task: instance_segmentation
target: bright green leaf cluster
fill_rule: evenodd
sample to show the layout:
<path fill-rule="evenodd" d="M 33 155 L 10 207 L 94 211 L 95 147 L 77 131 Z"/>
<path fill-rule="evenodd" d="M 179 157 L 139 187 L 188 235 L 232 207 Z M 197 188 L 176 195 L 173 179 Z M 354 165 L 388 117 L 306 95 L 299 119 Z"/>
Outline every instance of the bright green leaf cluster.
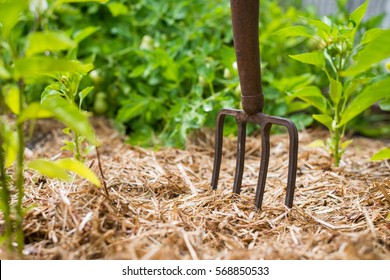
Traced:
<path fill-rule="evenodd" d="M 384 30 L 376 28 L 366 31 L 360 42 L 356 43 L 356 34 L 365 14 L 369 1 L 367 0 L 350 15 L 348 23 L 340 24 L 325 22 L 315 19 L 305 19 L 308 25 L 288 27 L 278 31 L 274 34 L 285 37 L 308 37 L 312 35 L 320 41 L 319 50 L 314 52 L 290 55 L 291 58 L 300 62 L 318 67 L 326 74 L 329 84 L 326 95 L 323 90 L 315 86 L 310 86 L 299 89 L 290 94 L 290 98 L 298 98 L 317 109 L 322 114 L 314 114 L 313 118 L 327 128 L 331 135 L 327 142 L 329 149 L 337 167 L 345 148 L 351 141 L 342 142 L 347 125 L 357 116 L 376 103 L 390 96 L 390 75 L 383 75 L 373 79 L 368 70 L 378 63 L 390 57 L 390 30 Z"/>

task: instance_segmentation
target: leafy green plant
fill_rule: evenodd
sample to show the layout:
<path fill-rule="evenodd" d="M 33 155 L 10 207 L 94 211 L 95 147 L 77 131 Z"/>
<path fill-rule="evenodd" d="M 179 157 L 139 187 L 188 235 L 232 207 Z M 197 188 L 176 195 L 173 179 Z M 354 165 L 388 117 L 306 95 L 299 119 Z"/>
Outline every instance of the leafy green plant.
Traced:
<path fill-rule="evenodd" d="M 316 108 L 320 113 L 312 117 L 329 129 L 330 135 L 326 145 L 334 159 L 335 166 L 339 166 L 340 161 L 347 145 L 351 143 L 351 140 L 344 141 L 344 137 L 347 126 L 354 118 L 377 102 L 389 96 L 390 92 L 390 78 L 388 74 L 376 72 L 374 66 L 390 56 L 390 50 L 388 46 L 390 42 L 390 31 L 377 28 L 367 30 L 359 40 L 357 35 L 358 29 L 367 9 L 368 0 L 351 13 L 348 24 L 339 24 L 313 19 L 305 19 L 308 25 L 298 25 L 279 30 L 277 34 L 283 37 L 314 37 L 318 43 L 316 51 L 289 56 L 293 59 L 314 66 L 322 70 L 327 76 L 329 83 L 328 91 L 324 93 L 318 86 L 310 86 L 302 88 L 290 93 L 290 100 L 299 99 Z"/>
<path fill-rule="evenodd" d="M 64 33 L 59 31 L 39 30 L 38 22 L 42 20 L 41 16 L 44 9 L 50 9 L 47 5 L 39 5 L 47 1 L 22 1 L 2 0 L 0 4 L 0 74 L 1 78 L 0 87 L 1 98 L 0 107 L 2 115 L 0 122 L 0 156 L 1 194 L 0 209 L 3 213 L 6 222 L 3 236 L 9 251 L 14 251 L 14 241 L 17 245 L 17 251 L 21 254 L 24 244 L 23 229 L 22 225 L 24 212 L 23 204 L 24 190 L 24 178 L 23 173 L 25 168 L 31 168 L 47 176 L 69 181 L 71 177 L 68 172 L 72 172 L 86 179 L 99 186 L 100 182 L 94 173 L 79 160 L 81 153 L 76 149 L 76 159 L 65 158 L 54 161 L 40 159 L 24 162 L 25 139 L 24 134 L 24 128 L 27 121 L 51 117 L 61 121 L 72 130 L 78 144 L 81 136 L 93 144 L 98 144 L 93 130 L 85 113 L 81 112 L 80 108 L 74 104 L 75 100 L 74 96 L 77 92 L 81 103 L 87 92 L 88 88 L 78 93 L 78 85 L 82 76 L 93 68 L 92 64 L 85 64 L 75 59 L 65 58 L 62 51 L 69 51 L 68 56 L 73 56 L 78 44 Z M 71 83 L 63 82 L 63 87 L 58 90 L 59 83 L 53 83 L 43 95 L 42 101 L 26 104 L 26 88 L 37 83 L 47 82 L 56 77 L 71 77 Z M 34 28 L 25 33 L 25 25 L 30 19 L 32 14 L 35 23 Z M 59 0 L 54 2 L 51 8 L 66 2 L 85 2 L 74 0 Z M 14 190 L 16 194 L 16 204 L 11 203 L 11 194 Z M 14 123 L 6 116 L 10 114 L 14 116 Z M 31 11 L 28 10 L 30 4 Z"/>
<path fill-rule="evenodd" d="M 95 88 L 85 100 L 83 108 L 89 108 L 97 114 L 104 114 L 114 119 L 118 127 L 128 134 L 130 144 L 152 146 L 165 145 L 184 146 L 188 133 L 203 126 L 214 127 L 216 114 L 223 107 L 240 107 L 240 97 L 238 77 L 235 65 L 229 1 L 221 0 L 210 2 L 199 0 L 170 1 L 144 0 L 127 1 L 121 0 L 113 0 L 103 6 L 95 4 L 74 6 L 66 5 L 55 13 L 57 25 L 62 28 L 74 30 L 81 29 L 85 26 L 93 26 L 100 30 L 81 42 L 79 50 L 80 57 L 93 57 L 95 68 L 84 81 L 93 83 Z M 286 101 L 285 91 L 294 89 L 308 83 L 313 79 L 313 75 L 306 74 L 309 67 L 302 67 L 299 62 L 289 63 L 284 53 L 294 49 L 303 51 L 306 41 L 299 38 L 280 39 L 272 33 L 277 29 L 292 25 L 302 13 L 295 7 L 281 8 L 275 1 L 265 0 L 261 2 L 260 33 L 264 91 L 267 105 L 265 109 L 266 113 L 282 116 L 291 115 L 303 128 L 312 122 L 312 116 L 303 111 L 306 104 L 296 101 L 290 106 Z M 234 126 L 227 126 L 226 134 L 234 132 Z"/>

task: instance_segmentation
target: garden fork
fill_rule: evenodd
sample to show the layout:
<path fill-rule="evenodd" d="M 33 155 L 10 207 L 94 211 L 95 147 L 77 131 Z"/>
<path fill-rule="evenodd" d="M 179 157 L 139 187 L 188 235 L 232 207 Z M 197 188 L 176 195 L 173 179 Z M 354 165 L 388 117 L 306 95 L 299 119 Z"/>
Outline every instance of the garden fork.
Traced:
<path fill-rule="evenodd" d="M 215 145 L 214 166 L 211 185 L 213 189 L 217 188 L 221 164 L 222 152 L 223 128 L 225 117 L 229 115 L 234 117 L 238 126 L 237 157 L 235 175 L 233 186 L 233 192 L 239 194 L 241 189 L 244 165 L 246 134 L 246 123 L 252 123 L 260 125 L 261 129 L 262 148 L 259 174 L 257 186 L 255 204 L 258 209 L 261 209 L 264 193 L 268 167 L 270 152 L 270 129 L 273 124 L 281 125 L 287 128 L 289 135 L 289 162 L 287 186 L 285 204 L 288 208 L 292 208 L 294 195 L 297 167 L 298 139 L 298 133 L 295 125 L 291 120 L 267 115 L 263 113 L 264 99 L 262 92 L 261 79 L 259 41 L 258 20 L 259 22 L 259 0 L 230 0 L 232 16 L 232 20 L 234 40 L 234 46 L 236 54 L 239 78 L 241 87 L 242 106 L 243 110 L 227 109 L 223 109 L 218 113 L 216 124 Z"/>

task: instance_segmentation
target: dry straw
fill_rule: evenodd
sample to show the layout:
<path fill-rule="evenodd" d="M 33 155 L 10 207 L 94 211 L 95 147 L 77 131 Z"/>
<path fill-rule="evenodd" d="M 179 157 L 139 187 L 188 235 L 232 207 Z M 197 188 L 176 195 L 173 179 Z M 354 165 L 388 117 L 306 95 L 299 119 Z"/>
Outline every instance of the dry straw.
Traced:
<path fill-rule="evenodd" d="M 232 186 L 235 163 L 235 141 L 225 138 L 223 163 L 218 191 L 210 191 L 210 180 L 213 160 L 212 133 L 202 132 L 194 136 L 186 150 L 166 148 L 157 151 L 128 146 L 104 119 L 96 119 L 94 123 L 103 145 L 100 149 L 100 156 L 109 194 L 107 198 L 103 189 L 97 189 L 85 181 L 77 179 L 71 184 L 43 178 L 27 171 L 25 206 L 31 206 L 24 223 L 26 239 L 25 257 L 29 259 L 390 259 L 390 223 L 386 219 L 390 206 L 390 167 L 388 162 L 369 162 L 366 157 L 387 143 L 364 139 L 356 139 L 345 155 L 342 167 L 336 169 L 331 166 L 328 154 L 318 148 L 310 148 L 308 144 L 312 141 L 326 136 L 317 131 L 300 133 L 299 171 L 294 206 L 290 211 L 283 206 L 285 193 L 288 143 L 285 135 L 273 135 L 269 173 L 263 205 L 263 211 L 257 211 L 253 204 L 261 148 L 259 139 L 250 136 L 247 144 L 246 165 L 241 196 L 232 195 Z M 51 157 L 58 154 L 62 135 L 56 123 L 46 120 L 29 145 L 33 157 Z M 92 155 L 89 160 L 98 175 L 96 157 Z"/>

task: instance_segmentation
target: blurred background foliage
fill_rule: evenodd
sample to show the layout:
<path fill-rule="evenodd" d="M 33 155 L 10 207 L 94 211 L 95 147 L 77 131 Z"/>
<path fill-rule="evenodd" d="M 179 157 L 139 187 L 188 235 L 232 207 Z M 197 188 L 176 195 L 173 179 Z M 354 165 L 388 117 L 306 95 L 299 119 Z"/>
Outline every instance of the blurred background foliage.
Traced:
<path fill-rule="evenodd" d="M 189 133 L 202 127 L 214 127 L 215 116 L 222 107 L 240 108 L 240 94 L 231 27 L 229 0 L 204 1 L 200 0 L 112 0 L 105 3 L 84 2 L 75 4 L 64 1 L 55 9 L 50 8 L 59 0 L 46 0 L 49 4 L 33 11 L 40 16 L 26 19 L 13 31 L 18 40 L 23 40 L 23 34 L 27 34 L 32 25 L 38 25 L 43 30 L 63 30 L 70 36 L 86 36 L 78 45 L 77 58 L 94 64 L 94 70 L 82 81 L 83 87 L 94 86 L 93 92 L 83 102 L 84 109 L 107 116 L 115 121 L 117 128 L 128 135 L 130 144 L 149 146 L 169 145 L 183 147 Z M 313 83 L 324 89 L 329 85 L 323 73 L 314 67 L 290 59 L 288 55 L 313 50 L 318 42 L 305 38 L 283 38 L 274 34 L 277 30 L 300 23 L 303 17 L 318 17 L 314 6 L 305 6 L 299 0 L 289 1 L 262 0 L 260 14 L 260 36 L 263 88 L 265 96 L 265 113 L 290 118 L 302 129 L 313 125 L 313 109 L 303 102 L 287 100 L 287 93 Z M 355 120 L 351 130 L 373 137 L 390 136 L 388 124 L 389 115 L 374 107 Z M 28 101 L 39 100 L 45 81 L 27 87 Z M 343 7 L 344 0 L 339 0 L 339 10 L 331 17 L 333 21 L 348 21 L 348 14 Z M 380 25 L 383 16 L 379 15 L 367 21 L 361 26 L 362 30 Z M 234 133 L 235 125 L 226 125 L 226 134 Z M 385 71 L 381 65 L 375 71 Z"/>

